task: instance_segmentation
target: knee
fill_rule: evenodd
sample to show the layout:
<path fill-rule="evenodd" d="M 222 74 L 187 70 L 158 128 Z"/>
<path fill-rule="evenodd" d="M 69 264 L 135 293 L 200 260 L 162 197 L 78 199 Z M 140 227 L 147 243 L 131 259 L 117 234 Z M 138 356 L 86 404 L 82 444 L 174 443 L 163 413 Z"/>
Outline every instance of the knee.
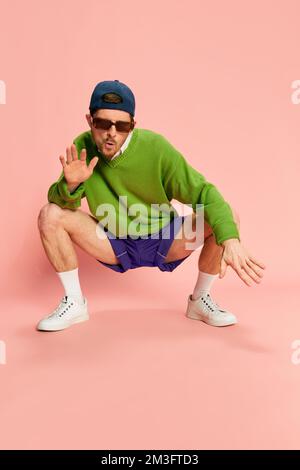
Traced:
<path fill-rule="evenodd" d="M 205 240 L 214 236 L 213 230 L 212 229 L 210 225 L 205 221 L 204 222 L 204 240 Z"/>
<path fill-rule="evenodd" d="M 39 213 L 37 221 L 38 223 L 38 227 L 40 231 L 47 231 L 52 228 L 52 229 L 57 227 L 60 222 L 63 213 L 63 209 L 62 209 L 56 204 L 52 203 L 48 203 L 42 207 Z"/>

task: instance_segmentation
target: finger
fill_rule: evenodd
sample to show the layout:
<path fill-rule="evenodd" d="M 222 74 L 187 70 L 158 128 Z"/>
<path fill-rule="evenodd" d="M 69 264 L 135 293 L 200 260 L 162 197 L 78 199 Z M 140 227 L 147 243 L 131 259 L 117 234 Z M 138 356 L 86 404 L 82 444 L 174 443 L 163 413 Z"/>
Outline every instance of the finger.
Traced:
<path fill-rule="evenodd" d="M 252 270 L 252 268 L 245 262 L 242 263 L 242 268 L 248 275 L 251 279 L 257 283 L 259 283 L 261 282 L 261 278 Z"/>
<path fill-rule="evenodd" d="M 67 166 L 66 163 L 64 156 L 60 155 L 59 158 L 61 162 L 63 168 L 65 168 Z"/>
<path fill-rule="evenodd" d="M 234 263 L 233 268 L 241 279 L 242 279 L 244 283 L 250 287 L 252 286 L 251 280 L 249 277 L 241 267 L 239 264 L 235 264 Z"/>
<path fill-rule="evenodd" d="M 72 161 L 71 149 L 68 147 L 66 149 L 67 160 L 67 164 L 70 164 Z"/>
<path fill-rule="evenodd" d="M 246 262 L 252 269 L 256 274 L 258 276 L 261 278 L 263 277 L 264 273 L 258 266 L 248 259 L 246 259 Z"/>
<path fill-rule="evenodd" d="M 226 273 L 227 265 L 223 258 L 222 257 L 221 264 L 220 273 L 219 278 L 223 278 L 224 277 Z"/>
<path fill-rule="evenodd" d="M 88 167 L 89 170 L 93 171 L 93 170 L 97 164 L 97 163 L 99 159 L 99 157 L 94 157 L 90 162 L 89 166 Z"/>
<path fill-rule="evenodd" d="M 87 153 L 86 149 L 84 147 L 81 151 L 80 156 L 80 160 L 82 161 L 86 161 Z"/>
<path fill-rule="evenodd" d="M 262 262 L 256 259 L 252 256 L 250 254 L 249 258 L 252 262 L 259 266 L 261 269 L 265 269 L 266 267 Z"/>
<path fill-rule="evenodd" d="M 71 151 L 73 159 L 74 160 L 78 160 L 77 148 L 76 148 L 75 144 L 72 144 L 71 147 Z"/>

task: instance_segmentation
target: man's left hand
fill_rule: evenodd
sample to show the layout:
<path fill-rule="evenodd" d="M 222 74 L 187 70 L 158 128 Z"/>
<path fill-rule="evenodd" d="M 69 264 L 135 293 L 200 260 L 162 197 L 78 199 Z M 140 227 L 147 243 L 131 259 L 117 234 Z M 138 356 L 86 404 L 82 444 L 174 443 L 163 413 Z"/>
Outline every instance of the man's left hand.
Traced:
<path fill-rule="evenodd" d="M 235 270 L 238 275 L 248 286 L 252 286 L 251 279 L 255 281 L 256 283 L 260 283 L 263 276 L 263 271 L 266 267 L 263 263 L 258 260 L 251 255 L 249 253 L 242 245 L 238 239 L 230 239 L 223 242 L 222 245 L 224 248 L 223 254 L 221 262 L 221 267 L 220 271 L 219 278 L 223 278 L 226 272 L 227 266 L 231 266 Z"/>

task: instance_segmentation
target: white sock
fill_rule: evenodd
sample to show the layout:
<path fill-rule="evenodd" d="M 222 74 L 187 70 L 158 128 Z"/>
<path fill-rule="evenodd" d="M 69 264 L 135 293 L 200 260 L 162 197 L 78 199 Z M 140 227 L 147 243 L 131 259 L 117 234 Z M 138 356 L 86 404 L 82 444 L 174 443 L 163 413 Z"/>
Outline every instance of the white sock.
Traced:
<path fill-rule="evenodd" d="M 62 283 L 65 290 L 65 294 L 66 296 L 70 296 L 74 298 L 80 303 L 84 302 L 83 296 L 80 285 L 78 273 L 78 268 L 76 268 L 76 269 L 68 271 L 62 272 L 57 272 L 58 275 Z"/>
<path fill-rule="evenodd" d="M 198 277 L 192 296 L 192 299 L 195 300 L 201 297 L 201 295 L 205 294 L 210 292 L 210 289 L 212 285 L 215 280 L 219 275 L 220 274 L 211 274 L 205 273 L 199 270 Z"/>

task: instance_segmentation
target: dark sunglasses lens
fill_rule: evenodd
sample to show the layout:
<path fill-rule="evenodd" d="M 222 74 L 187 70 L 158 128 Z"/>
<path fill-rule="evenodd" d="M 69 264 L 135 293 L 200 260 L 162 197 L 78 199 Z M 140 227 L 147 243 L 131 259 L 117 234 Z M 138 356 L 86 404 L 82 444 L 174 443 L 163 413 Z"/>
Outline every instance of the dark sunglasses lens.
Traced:
<path fill-rule="evenodd" d="M 103 119 L 99 118 L 95 118 L 93 119 L 93 123 L 95 127 L 95 128 L 99 129 L 108 130 L 110 128 L 111 122 L 108 120 Z"/>
<path fill-rule="evenodd" d="M 116 130 L 119 132 L 129 132 L 131 127 L 131 123 L 129 122 L 121 121 L 117 121 L 116 124 Z"/>
<path fill-rule="evenodd" d="M 105 130 L 111 129 L 110 128 L 112 124 L 110 120 L 99 118 L 94 118 L 93 121 L 95 128 Z M 131 122 L 120 121 L 116 121 L 116 130 L 119 132 L 129 132 L 131 128 Z"/>

